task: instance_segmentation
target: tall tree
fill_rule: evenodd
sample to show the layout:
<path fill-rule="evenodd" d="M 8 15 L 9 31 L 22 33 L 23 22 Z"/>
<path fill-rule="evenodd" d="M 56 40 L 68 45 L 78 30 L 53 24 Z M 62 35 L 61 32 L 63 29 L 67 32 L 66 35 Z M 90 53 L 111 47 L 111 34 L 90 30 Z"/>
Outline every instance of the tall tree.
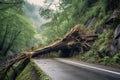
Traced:
<path fill-rule="evenodd" d="M 34 36 L 35 32 L 33 27 L 29 20 L 27 19 L 26 18 L 24 14 L 22 9 L 23 5 L 23 0 L 2 0 L 4 1 L 0 1 L 0 15 L 3 15 L 1 16 L 0 17 L 0 23 L 1 21 L 0 26 L 1 27 L 0 30 L 0 56 L 5 57 L 9 55 L 18 54 L 16 53 L 21 53 L 26 50 L 31 48 L 34 45 L 32 45 L 34 38 Z"/>

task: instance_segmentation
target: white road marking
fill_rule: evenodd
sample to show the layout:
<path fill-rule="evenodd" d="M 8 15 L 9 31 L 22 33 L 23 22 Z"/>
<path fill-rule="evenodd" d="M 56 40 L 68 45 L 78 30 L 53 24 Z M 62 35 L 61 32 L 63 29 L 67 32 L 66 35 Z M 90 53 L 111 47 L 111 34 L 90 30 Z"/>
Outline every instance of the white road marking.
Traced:
<path fill-rule="evenodd" d="M 109 70 L 96 67 L 87 65 L 85 64 L 83 64 L 71 61 L 60 59 L 56 59 L 59 61 L 66 63 L 77 65 L 90 68 L 102 71 L 115 74 L 120 75 L 120 73 L 118 72 L 113 71 Z"/>

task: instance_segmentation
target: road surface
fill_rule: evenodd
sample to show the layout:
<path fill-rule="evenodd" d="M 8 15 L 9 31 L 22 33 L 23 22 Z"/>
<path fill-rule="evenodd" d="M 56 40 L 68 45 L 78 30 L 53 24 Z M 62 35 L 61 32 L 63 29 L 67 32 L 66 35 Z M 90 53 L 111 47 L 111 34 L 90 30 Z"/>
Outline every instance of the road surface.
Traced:
<path fill-rule="evenodd" d="M 34 59 L 34 62 L 50 77 L 51 77 L 52 80 L 120 80 L 120 70 L 118 69 L 108 68 L 104 66 L 101 66 L 87 63 L 81 62 L 76 62 L 68 60 L 62 59 Z"/>

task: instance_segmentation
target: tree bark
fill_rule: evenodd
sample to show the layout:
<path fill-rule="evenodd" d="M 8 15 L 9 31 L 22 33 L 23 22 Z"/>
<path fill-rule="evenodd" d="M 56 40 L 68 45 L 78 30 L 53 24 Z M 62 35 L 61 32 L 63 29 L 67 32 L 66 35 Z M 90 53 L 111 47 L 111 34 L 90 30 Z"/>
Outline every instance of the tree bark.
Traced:
<path fill-rule="evenodd" d="M 90 43 L 97 39 L 98 35 L 96 34 L 88 34 L 90 35 L 86 34 L 86 31 L 84 34 L 79 31 L 81 31 L 80 27 L 81 27 L 79 23 L 78 25 L 77 25 L 70 30 L 70 32 L 69 32 L 65 35 L 63 39 L 60 40 L 55 42 L 51 45 L 45 47 L 34 51 L 32 53 L 31 51 L 31 56 L 34 57 L 38 57 L 36 56 L 48 53 L 55 51 L 57 51 L 62 50 L 60 51 L 66 50 L 70 50 L 70 51 L 67 52 L 71 52 L 71 50 L 77 50 L 80 48 L 81 48 L 84 50 L 82 51 L 89 50 L 91 46 L 90 46 L 89 42 Z"/>

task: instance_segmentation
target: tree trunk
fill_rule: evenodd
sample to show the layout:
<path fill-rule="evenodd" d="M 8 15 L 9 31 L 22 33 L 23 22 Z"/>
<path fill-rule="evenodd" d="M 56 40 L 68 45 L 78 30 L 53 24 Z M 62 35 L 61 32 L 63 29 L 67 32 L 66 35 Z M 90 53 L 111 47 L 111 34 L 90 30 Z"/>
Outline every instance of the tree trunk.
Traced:
<path fill-rule="evenodd" d="M 92 42 L 97 39 L 98 35 L 94 34 L 89 34 L 89 35 L 85 33 L 81 33 L 80 31 L 81 31 L 80 27 L 81 27 L 79 24 L 77 25 L 70 30 L 70 32 L 69 32 L 65 35 L 63 39 L 60 40 L 55 42 L 51 45 L 45 47 L 32 52 L 31 51 L 31 56 L 34 57 L 38 57 L 36 56 L 48 53 L 55 51 L 57 51 L 61 50 L 63 52 L 69 52 L 70 55 L 70 52 L 77 51 L 78 50 L 79 51 L 82 47 L 83 51 L 88 50 L 89 50 L 91 46 L 90 45 L 89 43 Z"/>

